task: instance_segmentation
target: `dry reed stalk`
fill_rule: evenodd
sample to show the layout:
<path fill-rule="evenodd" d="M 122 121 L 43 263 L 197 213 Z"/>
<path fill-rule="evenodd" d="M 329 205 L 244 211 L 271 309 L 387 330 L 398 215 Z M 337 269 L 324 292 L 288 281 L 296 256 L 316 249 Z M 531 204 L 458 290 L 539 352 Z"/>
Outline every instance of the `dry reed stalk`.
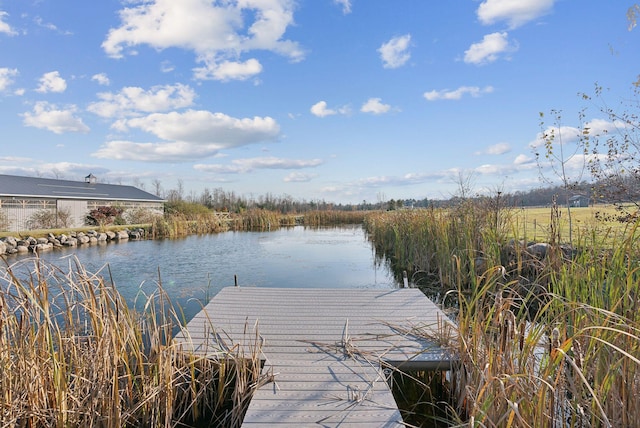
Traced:
<path fill-rule="evenodd" d="M 160 427 L 185 426 L 205 417 L 222 421 L 220 426 L 239 426 L 241 404 L 252 391 L 249 379 L 254 379 L 259 360 L 256 356 L 240 355 L 230 352 L 222 359 L 207 359 L 183 352 L 173 341 L 172 329 L 181 322 L 159 282 L 157 291 L 146 298 L 143 313 L 132 310 L 114 287 L 107 285 L 101 277 L 86 272 L 78 262 L 71 259 L 68 271 L 48 265 L 37 258 L 17 265 L 6 266 L 0 278 L 0 426 L 49 426 L 60 427 L 83 426 L 110 427 L 133 426 Z M 229 360 L 234 362 L 233 374 L 239 381 L 230 381 L 226 373 Z M 236 394 L 232 405 L 218 395 L 228 396 Z M 222 382 L 221 389 L 209 389 L 218 382 Z M 196 396 L 188 395 L 189 390 L 197 391 Z"/>

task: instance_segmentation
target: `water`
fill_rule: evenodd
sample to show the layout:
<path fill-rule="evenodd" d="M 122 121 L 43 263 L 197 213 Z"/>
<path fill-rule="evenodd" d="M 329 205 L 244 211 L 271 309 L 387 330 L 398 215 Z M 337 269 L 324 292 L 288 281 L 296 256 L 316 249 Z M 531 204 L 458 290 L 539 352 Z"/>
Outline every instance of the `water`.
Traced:
<path fill-rule="evenodd" d="M 139 293 L 152 293 L 160 282 L 172 301 L 184 309 L 187 319 L 193 317 L 204 303 L 223 287 L 233 285 L 236 275 L 240 286 L 330 288 L 395 288 L 396 283 L 388 267 L 375 262 L 375 255 L 360 225 L 338 228 L 312 228 L 296 227 L 267 232 L 232 232 L 188 237 L 183 239 L 136 241 L 60 249 L 41 254 L 41 259 L 67 269 L 71 257 L 76 257 L 88 272 L 98 272 L 110 283 L 111 279 L 121 294 L 131 303 Z M 32 256 L 13 256 L 8 258 L 9 263 Z"/>

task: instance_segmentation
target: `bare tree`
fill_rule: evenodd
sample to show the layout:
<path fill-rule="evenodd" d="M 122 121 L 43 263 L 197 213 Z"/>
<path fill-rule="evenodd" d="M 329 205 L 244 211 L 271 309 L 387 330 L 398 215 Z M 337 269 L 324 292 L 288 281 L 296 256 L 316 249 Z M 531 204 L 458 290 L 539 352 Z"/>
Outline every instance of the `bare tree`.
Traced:
<path fill-rule="evenodd" d="M 594 197 L 602 201 L 616 204 L 623 212 L 629 204 L 640 209 L 640 85 L 634 83 L 631 97 L 623 100 L 614 108 L 608 105 L 604 96 L 605 91 L 601 86 L 596 84 L 593 96 L 582 94 L 583 99 L 596 108 L 607 120 L 596 123 L 582 123 L 583 127 L 581 138 L 581 144 L 588 156 L 588 168 L 595 181 L 594 186 Z"/>
<path fill-rule="evenodd" d="M 162 197 L 162 188 L 161 181 L 157 178 L 152 181 L 152 186 L 154 190 L 154 194 L 159 197 Z"/>

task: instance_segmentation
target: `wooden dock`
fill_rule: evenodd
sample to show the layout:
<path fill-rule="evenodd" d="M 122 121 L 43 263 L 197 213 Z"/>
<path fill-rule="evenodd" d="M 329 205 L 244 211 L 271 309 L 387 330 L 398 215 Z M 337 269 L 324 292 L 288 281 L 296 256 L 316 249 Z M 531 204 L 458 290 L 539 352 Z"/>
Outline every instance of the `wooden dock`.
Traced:
<path fill-rule="evenodd" d="M 450 356 L 434 342 L 423 338 L 453 328 L 453 324 L 419 289 L 313 289 L 226 287 L 175 337 L 191 350 L 204 355 L 216 355 L 235 346 L 240 346 L 246 355 L 254 351 L 258 342 L 264 362 L 263 373 L 272 375 L 273 381 L 259 388 L 253 396 L 243 422 L 243 427 L 353 427 L 389 427 L 404 426 L 401 415 L 386 381 L 389 366 L 409 370 L 448 370 L 451 366 Z"/>

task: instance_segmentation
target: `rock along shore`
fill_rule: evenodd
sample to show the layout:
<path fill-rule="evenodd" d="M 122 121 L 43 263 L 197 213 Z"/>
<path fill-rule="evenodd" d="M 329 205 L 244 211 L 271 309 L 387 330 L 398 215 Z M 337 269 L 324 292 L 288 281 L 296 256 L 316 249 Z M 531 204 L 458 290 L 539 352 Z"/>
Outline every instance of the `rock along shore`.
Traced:
<path fill-rule="evenodd" d="M 56 248 L 69 247 L 75 247 L 83 245 L 146 239 L 146 231 L 140 227 L 139 229 L 115 231 L 99 232 L 93 230 L 85 232 L 71 232 L 67 234 L 54 235 L 52 232 L 45 237 L 34 238 L 36 237 L 17 238 L 12 236 L 0 238 L 0 255 L 4 255 L 30 252 L 35 253 L 52 250 Z"/>

